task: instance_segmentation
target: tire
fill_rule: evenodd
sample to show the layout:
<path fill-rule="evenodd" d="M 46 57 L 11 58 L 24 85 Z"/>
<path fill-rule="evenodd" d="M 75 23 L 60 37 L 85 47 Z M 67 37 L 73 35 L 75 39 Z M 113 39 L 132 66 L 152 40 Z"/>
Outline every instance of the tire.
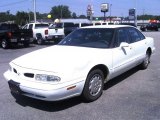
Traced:
<path fill-rule="evenodd" d="M 29 47 L 29 42 L 25 42 L 23 43 L 24 47 Z"/>
<path fill-rule="evenodd" d="M 145 58 L 141 64 L 140 63 L 140 68 L 143 69 L 147 69 L 148 66 L 150 62 L 150 56 L 151 56 L 150 52 L 147 51 Z"/>
<path fill-rule="evenodd" d="M 98 69 L 95 69 L 91 71 L 88 75 L 86 79 L 86 80 L 82 94 L 83 99 L 87 102 L 91 102 L 96 100 L 102 95 L 104 84 L 104 75 L 102 71 Z"/>
<path fill-rule="evenodd" d="M 7 40 L 3 39 L 2 38 L 1 46 L 4 50 L 5 49 L 9 48 L 9 44 Z"/>
<path fill-rule="evenodd" d="M 43 43 L 43 39 L 41 38 L 37 38 L 37 43 L 38 45 L 42 45 Z"/>

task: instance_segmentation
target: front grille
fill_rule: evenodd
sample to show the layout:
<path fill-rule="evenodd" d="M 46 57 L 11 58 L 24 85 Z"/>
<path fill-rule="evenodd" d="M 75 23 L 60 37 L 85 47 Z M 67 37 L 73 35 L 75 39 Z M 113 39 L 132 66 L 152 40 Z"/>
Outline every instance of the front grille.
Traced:
<path fill-rule="evenodd" d="M 17 71 L 14 67 L 13 69 L 14 73 L 18 74 L 17 73 Z"/>

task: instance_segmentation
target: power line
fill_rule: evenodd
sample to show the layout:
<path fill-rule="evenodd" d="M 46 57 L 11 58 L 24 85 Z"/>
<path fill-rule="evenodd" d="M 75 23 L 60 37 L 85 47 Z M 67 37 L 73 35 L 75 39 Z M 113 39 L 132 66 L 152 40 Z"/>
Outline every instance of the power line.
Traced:
<path fill-rule="evenodd" d="M 22 3 L 27 1 L 28 0 L 25 0 L 21 1 L 12 3 L 4 4 L 5 5 L 0 5 L 0 7 L 12 6 L 13 5 Z"/>

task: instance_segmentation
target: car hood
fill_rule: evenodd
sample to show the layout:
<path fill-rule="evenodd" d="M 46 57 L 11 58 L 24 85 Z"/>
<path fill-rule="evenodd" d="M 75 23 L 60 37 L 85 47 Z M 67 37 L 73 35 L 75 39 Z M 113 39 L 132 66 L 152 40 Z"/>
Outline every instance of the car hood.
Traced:
<path fill-rule="evenodd" d="M 38 50 L 35 51 L 22 56 L 12 61 L 12 63 L 13 63 L 21 67 L 31 69 L 47 71 L 52 72 L 57 72 L 61 71 L 61 72 L 65 71 L 65 72 L 72 69 L 73 71 L 76 67 L 76 69 L 83 69 L 83 67 L 86 67 L 90 62 L 94 60 L 95 56 L 94 58 L 95 54 L 98 55 L 100 55 L 101 54 L 96 54 L 97 50 L 96 48 L 88 48 L 82 47 L 66 46 L 57 45 L 53 46 L 45 48 Z M 96 58 L 101 58 L 100 57 L 96 56 Z"/>

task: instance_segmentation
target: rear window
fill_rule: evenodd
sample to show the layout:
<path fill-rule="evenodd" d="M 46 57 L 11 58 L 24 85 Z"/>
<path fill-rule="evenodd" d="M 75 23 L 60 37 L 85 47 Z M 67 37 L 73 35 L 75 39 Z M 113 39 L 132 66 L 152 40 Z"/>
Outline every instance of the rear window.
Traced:
<path fill-rule="evenodd" d="M 35 29 L 40 28 L 45 28 L 49 26 L 48 24 L 35 24 Z"/>
<path fill-rule="evenodd" d="M 64 23 L 64 27 L 74 27 L 74 23 Z"/>
<path fill-rule="evenodd" d="M 15 24 L 1 24 L 0 26 L 0 30 L 6 30 L 10 29 L 15 30 L 19 29 L 17 25 Z"/>

